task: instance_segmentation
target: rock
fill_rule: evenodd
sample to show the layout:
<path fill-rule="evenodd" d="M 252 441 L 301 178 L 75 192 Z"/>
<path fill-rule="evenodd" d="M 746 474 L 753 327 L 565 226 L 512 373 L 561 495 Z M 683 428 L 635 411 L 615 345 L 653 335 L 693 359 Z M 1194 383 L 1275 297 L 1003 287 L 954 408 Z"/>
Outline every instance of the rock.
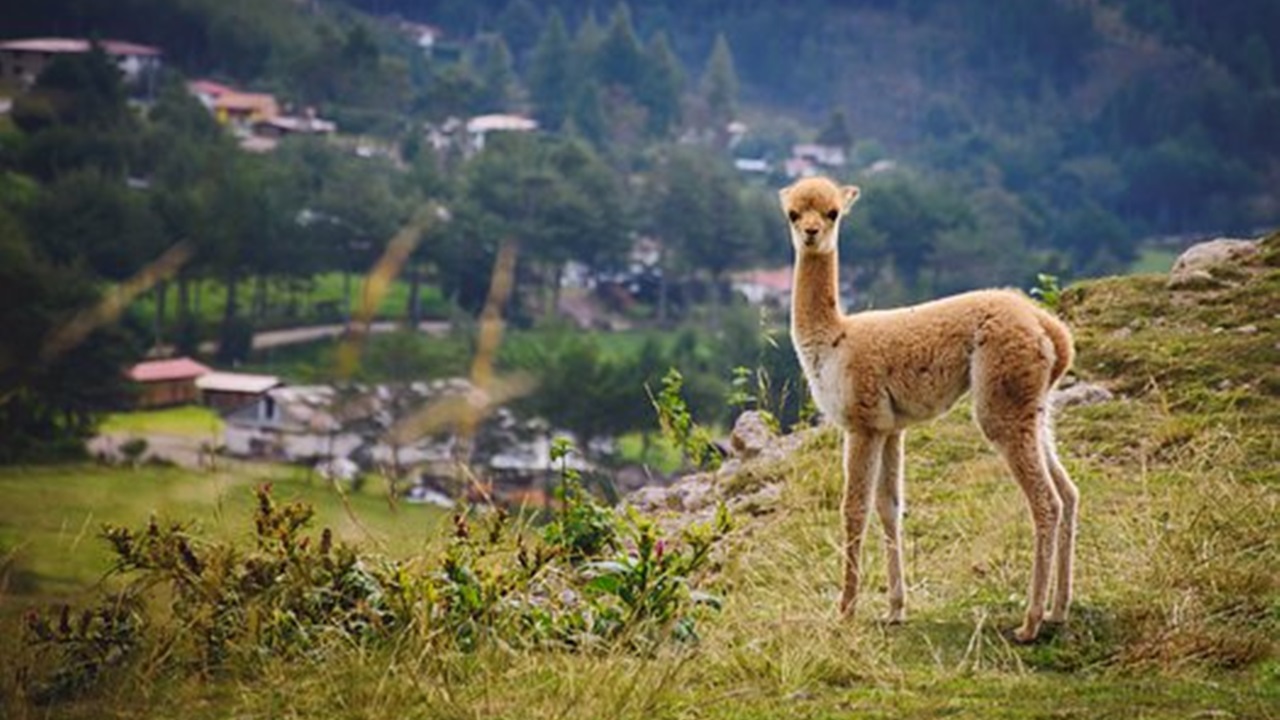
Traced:
<path fill-rule="evenodd" d="M 1055 412 L 1063 408 L 1078 405 L 1091 405 L 1109 401 L 1114 399 L 1114 394 L 1106 388 L 1095 383 L 1079 382 L 1068 388 L 1055 390 L 1050 397 L 1050 405 Z"/>
<path fill-rule="evenodd" d="M 1237 333 L 1249 335 L 1256 334 L 1260 331 L 1258 327 L 1259 326 L 1252 324 L 1247 325 L 1236 328 Z"/>
<path fill-rule="evenodd" d="M 714 473 L 700 473 L 683 478 L 669 488 L 670 493 L 679 500 L 677 508 L 687 512 L 694 512 L 713 505 L 719 500 Z"/>
<path fill-rule="evenodd" d="M 741 414 L 736 421 L 730 438 L 733 453 L 742 458 L 750 458 L 760 455 L 776 438 L 776 434 L 764 414 L 758 411 L 748 411 Z"/>
<path fill-rule="evenodd" d="M 714 473 L 699 473 L 682 478 L 670 486 L 650 486 L 641 488 L 628 496 L 627 503 L 642 511 L 651 512 L 674 511 L 684 513 L 693 513 L 715 505 L 720 499 Z"/>
<path fill-rule="evenodd" d="M 1227 285 L 1232 270 L 1250 263 L 1260 255 L 1260 247 L 1258 241 L 1220 238 L 1194 245 L 1177 258 L 1170 272 L 1167 286 L 1171 289 L 1186 289 L 1190 290 Z"/>
<path fill-rule="evenodd" d="M 668 487 L 656 486 L 648 486 L 640 488 L 629 495 L 626 501 L 632 506 L 639 510 L 649 513 L 674 509 L 668 504 L 673 498 Z"/>
<path fill-rule="evenodd" d="M 768 484 L 749 494 L 734 498 L 729 504 L 729 509 L 736 513 L 757 516 L 774 512 L 781 497 L 781 486 L 777 484 Z"/>

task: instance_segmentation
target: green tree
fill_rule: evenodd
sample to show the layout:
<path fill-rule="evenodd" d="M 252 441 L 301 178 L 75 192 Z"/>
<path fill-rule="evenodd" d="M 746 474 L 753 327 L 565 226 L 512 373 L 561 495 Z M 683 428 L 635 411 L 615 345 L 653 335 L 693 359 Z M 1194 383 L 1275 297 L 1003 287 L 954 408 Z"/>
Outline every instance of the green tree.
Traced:
<path fill-rule="evenodd" d="M 628 222 L 616 199 L 622 196 L 612 172 L 586 145 L 578 141 L 510 134 L 494 138 L 465 168 L 449 242 L 442 247 L 440 261 L 447 292 L 456 296 L 464 309 L 477 310 L 487 287 L 494 253 L 502 241 L 518 242 L 520 251 L 519 283 L 538 282 L 544 302 L 558 291 L 561 266 L 570 259 L 605 265 L 620 255 L 626 244 Z"/>
<path fill-rule="evenodd" d="M 722 142 L 727 141 L 727 126 L 737 115 L 738 80 L 733 55 L 726 37 L 722 33 L 717 35 L 702 78 L 702 95 L 707 111 L 707 120 Z"/>
<path fill-rule="evenodd" d="M 666 137 L 680 124 L 682 117 L 682 98 L 685 82 L 684 67 L 672 49 L 665 33 L 659 32 L 653 36 L 647 49 L 647 60 L 643 80 L 637 91 L 637 96 L 648 112 L 648 130 L 653 137 Z"/>
<path fill-rule="evenodd" d="M 666 246 L 664 273 L 702 277 L 716 313 L 723 300 L 721 289 L 727 270 L 750 263 L 760 245 L 759 225 L 751 222 L 745 211 L 738 178 L 721 154 L 702 148 L 675 148 L 668 154 L 654 188 L 653 206 L 654 231 Z"/>
<path fill-rule="evenodd" d="M 509 46 L 517 64 L 522 66 L 530 51 L 539 40 L 543 32 L 543 18 L 537 7 L 529 0 L 512 0 L 503 10 L 498 19 L 497 27 L 499 32 Z"/>
<path fill-rule="evenodd" d="M 630 9 L 625 2 L 620 2 L 615 8 L 608 28 L 595 54 L 597 77 L 603 85 L 621 87 L 633 92 L 641 84 L 645 71 L 645 56 L 632 24 Z"/>
<path fill-rule="evenodd" d="M 21 147 L 20 163 L 23 169 L 43 180 L 49 180 L 61 174 L 90 168 L 122 177 L 128 169 L 135 154 L 134 140 L 137 133 L 137 120 L 127 105 L 125 92 L 117 68 L 99 47 L 95 46 L 89 53 L 60 56 L 49 64 L 29 92 L 19 97 L 13 109 L 13 121 L 28 137 Z"/>
<path fill-rule="evenodd" d="M 480 110 L 484 112 L 504 112 L 510 109 L 515 101 L 518 89 L 511 53 L 501 35 L 488 35 L 479 44 L 478 75 L 480 91 L 478 101 Z"/>
<path fill-rule="evenodd" d="M 101 414 L 124 403 L 130 394 L 121 369 L 138 357 L 128 336 L 119 327 L 100 327 L 72 345 L 62 347 L 54 338 L 77 314 L 90 308 L 99 300 L 100 285 L 80 267 L 53 265 L 44 259 L 27 244 L 23 227 L 12 213 L 0 206 L 0 464 L 59 458 L 83 453 L 83 444 L 93 433 Z"/>
<path fill-rule="evenodd" d="M 95 170 L 83 170 L 63 175 L 46 188 L 29 212 L 29 225 L 43 255 L 58 265 L 84 264 L 98 276 L 117 281 L 127 278 L 148 261 L 158 255 L 163 246 L 160 224 L 151 211 L 146 196 L 125 186 L 118 178 L 105 176 Z"/>
<path fill-rule="evenodd" d="M 817 136 L 817 143 L 841 148 L 847 150 L 853 145 L 853 137 L 849 127 L 848 121 L 842 109 L 837 109 L 832 112 L 824 126 Z"/>
<path fill-rule="evenodd" d="M 581 87 L 582 77 L 575 60 L 573 48 L 562 15 L 554 8 L 534 50 L 529 73 L 529 87 L 535 106 L 536 117 L 545 128 L 559 129 L 568 117 Z"/>

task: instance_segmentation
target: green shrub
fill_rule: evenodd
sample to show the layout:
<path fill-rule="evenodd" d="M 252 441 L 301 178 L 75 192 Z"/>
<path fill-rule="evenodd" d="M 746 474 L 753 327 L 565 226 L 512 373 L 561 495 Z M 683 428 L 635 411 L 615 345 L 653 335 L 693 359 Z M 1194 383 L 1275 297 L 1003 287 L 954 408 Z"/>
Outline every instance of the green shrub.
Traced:
<path fill-rule="evenodd" d="M 103 531 L 116 559 L 114 571 L 128 579 L 124 586 L 78 614 L 65 606 L 27 615 L 27 638 L 35 653 L 23 675 L 27 696 L 44 702 L 76 696 L 116 669 L 144 663 L 151 670 L 194 673 L 249 672 L 272 657 L 322 657 L 341 647 L 390 644 L 397 638 L 420 638 L 426 652 L 451 651 L 471 652 L 490 646 L 550 651 L 578 651 L 593 648 L 646 652 L 669 640 L 695 641 L 697 615 L 717 602 L 699 591 L 713 547 L 731 528 L 723 509 L 712 525 L 690 527 L 678 538 L 664 537 L 653 522 L 598 504 L 570 472 L 564 473 L 558 518 L 538 532 L 502 512 L 477 516 L 465 511 L 454 517 L 453 534 L 438 557 L 397 562 L 335 541 L 327 528 L 316 537 L 304 533 L 313 516 L 312 508 L 302 503 L 277 504 L 267 485 L 258 488 L 252 548 L 202 539 L 181 523 L 150 522 L 140 530 L 109 526 Z"/>

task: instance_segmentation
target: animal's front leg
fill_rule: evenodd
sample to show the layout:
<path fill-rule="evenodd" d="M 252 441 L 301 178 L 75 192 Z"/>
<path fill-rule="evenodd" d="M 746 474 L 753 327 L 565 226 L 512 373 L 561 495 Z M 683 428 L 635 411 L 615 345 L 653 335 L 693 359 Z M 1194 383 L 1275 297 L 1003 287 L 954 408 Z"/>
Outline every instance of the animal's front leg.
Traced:
<path fill-rule="evenodd" d="M 872 495 L 879 477 L 884 438 L 879 434 L 857 431 L 847 431 L 845 435 L 844 454 L 844 471 L 845 481 L 842 508 L 845 535 L 843 587 L 840 604 L 840 612 L 845 617 L 852 617 L 855 611 L 861 576 L 860 561 L 861 546 L 868 518 Z"/>

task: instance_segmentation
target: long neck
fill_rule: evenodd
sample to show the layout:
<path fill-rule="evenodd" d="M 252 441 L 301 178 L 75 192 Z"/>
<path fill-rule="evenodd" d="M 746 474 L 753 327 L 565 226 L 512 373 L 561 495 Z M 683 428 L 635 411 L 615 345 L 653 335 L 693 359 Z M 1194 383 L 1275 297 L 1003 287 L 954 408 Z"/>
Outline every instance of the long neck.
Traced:
<path fill-rule="evenodd" d="M 795 262 L 792 293 L 792 331 L 796 336 L 818 333 L 837 326 L 841 313 L 838 286 L 838 253 L 809 253 L 799 252 Z"/>

